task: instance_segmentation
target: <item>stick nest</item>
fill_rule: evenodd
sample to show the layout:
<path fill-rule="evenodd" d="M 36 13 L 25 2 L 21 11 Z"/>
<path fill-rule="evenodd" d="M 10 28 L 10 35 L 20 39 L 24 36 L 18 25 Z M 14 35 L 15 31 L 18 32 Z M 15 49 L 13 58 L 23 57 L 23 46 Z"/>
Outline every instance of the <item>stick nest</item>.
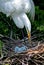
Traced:
<path fill-rule="evenodd" d="M 35 45 L 34 46 L 25 51 L 21 53 L 13 53 L 15 52 L 11 49 L 8 51 L 7 52 L 5 57 L 1 58 L 0 59 L 0 64 L 3 65 L 44 65 L 44 41 L 43 40 L 41 41 L 33 41 L 32 39 L 32 43 L 34 43 L 31 45 Z M 5 42 L 6 47 L 9 43 L 17 43 L 21 43 L 23 41 L 24 44 L 24 40 L 20 40 L 21 41 L 19 42 L 19 40 L 16 41 L 17 40 L 10 39 L 7 37 L 2 37 L 4 36 L 0 37 L 1 41 L 3 39 L 4 44 Z M 34 37 L 34 39 L 35 39 L 35 38 Z M 6 39 L 6 40 L 5 41 L 5 39 Z M 26 40 L 27 40 L 27 39 L 26 38 Z M 9 40 L 9 41 L 8 42 L 8 40 Z M 6 44 L 7 42 L 7 45 Z"/>

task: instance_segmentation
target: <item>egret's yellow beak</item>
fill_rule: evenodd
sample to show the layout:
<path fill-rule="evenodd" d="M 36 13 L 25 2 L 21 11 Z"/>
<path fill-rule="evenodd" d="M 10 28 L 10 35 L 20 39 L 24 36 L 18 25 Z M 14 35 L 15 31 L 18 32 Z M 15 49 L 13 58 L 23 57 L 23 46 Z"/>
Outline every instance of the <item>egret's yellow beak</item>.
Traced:
<path fill-rule="evenodd" d="M 31 32 L 28 32 L 27 34 L 29 43 L 31 43 Z"/>
<path fill-rule="evenodd" d="M 31 37 L 31 33 L 29 31 L 27 34 L 28 36 L 29 41 Z"/>
<path fill-rule="evenodd" d="M 27 34 L 29 42 L 31 43 L 31 33 L 28 29 L 27 31 Z"/>

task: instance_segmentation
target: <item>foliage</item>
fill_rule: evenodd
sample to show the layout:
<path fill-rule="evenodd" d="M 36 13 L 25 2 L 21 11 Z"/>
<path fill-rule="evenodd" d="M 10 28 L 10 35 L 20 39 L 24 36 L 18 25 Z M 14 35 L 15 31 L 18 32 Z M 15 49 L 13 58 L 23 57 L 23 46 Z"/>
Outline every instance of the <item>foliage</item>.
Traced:
<path fill-rule="evenodd" d="M 33 22 L 34 26 L 34 28 L 35 26 L 37 30 L 44 31 L 44 10 L 39 9 L 39 6 L 36 6 L 35 9 L 36 12 L 35 17 L 35 22 Z"/>
<path fill-rule="evenodd" d="M 0 49 L 3 47 L 3 43 L 0 39 Z"/>
<path fill-rule="evenodd" d="M 0 57 L 2 53 L 3 43 L 0 39 Z"/>

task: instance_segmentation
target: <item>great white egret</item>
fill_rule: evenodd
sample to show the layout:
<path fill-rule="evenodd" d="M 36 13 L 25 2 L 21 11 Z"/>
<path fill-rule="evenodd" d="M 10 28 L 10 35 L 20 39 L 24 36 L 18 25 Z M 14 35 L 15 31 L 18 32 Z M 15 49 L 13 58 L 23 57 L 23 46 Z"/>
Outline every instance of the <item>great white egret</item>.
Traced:
<path fill-rule="evenodd" d="M 31 32 L 31 23 L 26 14 L 26 13 L 30 13 L 32 20 L 34 19 L 35 11 L 35 9 L 34 4 L 32 0 L 0 0 L 0 12 L 4 12 L 2 13 L 6 14 L 7 18 L 8 16 L 12 16 L 11 17 L 18 28 L 22 28 L 21 29 L 25 27 L 23 26 L 25 26 L 29 40 L 30 40 Z"/>

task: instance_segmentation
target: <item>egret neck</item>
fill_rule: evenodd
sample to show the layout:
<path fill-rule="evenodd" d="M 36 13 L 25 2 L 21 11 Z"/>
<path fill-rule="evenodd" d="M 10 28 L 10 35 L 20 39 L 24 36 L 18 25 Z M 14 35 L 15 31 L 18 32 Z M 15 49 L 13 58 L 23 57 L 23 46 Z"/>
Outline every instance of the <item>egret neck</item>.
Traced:
<path fill-rule="evenodd" d="M 31 43 L 31 23 L 26 14 L 24 12 L 21 16 L 21 18 L 23 22 L 27 32 L 28 40 L 29 38 L 29 43 Z"/>

